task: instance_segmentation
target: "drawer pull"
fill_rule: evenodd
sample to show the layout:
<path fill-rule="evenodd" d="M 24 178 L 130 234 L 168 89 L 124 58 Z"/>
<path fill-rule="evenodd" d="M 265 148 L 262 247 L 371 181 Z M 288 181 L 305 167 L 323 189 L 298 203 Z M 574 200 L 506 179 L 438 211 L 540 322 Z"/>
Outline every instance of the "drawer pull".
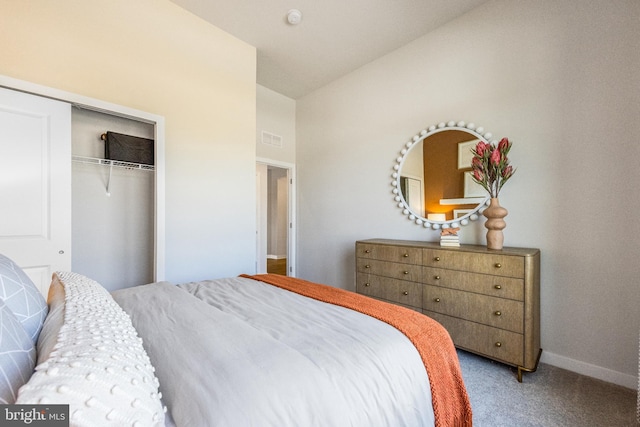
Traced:
<path fill-rule="evenodd" d="M 502 288 L 501 285 L 495 285 L 494 288 L 498 290 L 500 290 Z"/>
<path fill-rule="evenodd" d="M 371 253 L 371 250 L 367 249 L 368 250 L 363 251 L 368 254 Z"/>
<path fill-rule="evenodd" d="M 365 268 L 368 269 L 370 268 L 370 265 L 365 265 Z"/>
<path fill-rule="evenodd" d="M 439 275 L 435 275 L 437 276 L 434 276 L 435 281 L 436 280 L 440 280 L 440 276 Z"/>
<path fill-rule="evenodd" d="M 501 311 L 495 311 L 494 315 L 495 314 L 497 316 L 501 316 L 502 312 L 501 314 Z"/>
<path fill-rule="evenodd" d="M 404 253 L 406 254 L 402 254 L 404 255 L 402 256 L 406 258 L 410 256 L 409 255 L 408 253 Z"/>
<path fill-rule="evenodd" d="M 408 291 L 404 291 L 403 294 L 404 295 L 406 296 L 410 294 L 409 293 Z"/>
<path fill-rule="evenodd" d="M 434 298 L 434 302 L 438 303 L 442 300 L 440 298 Z"/>
<path fill-rule="evenodd" d="M 437 257 L 434 257 L 434 261 L 439 262 L 440 261 L 440 257 L 439 256 L 435 256 Z"/>
<path fill-rule="evenodd" d="M 496 342 L 495 345 L 497 347 L 501 347 L 502 345 L 502 343 L 500 342 Z"/>
<path fill-rule="evenodd" d="M 409 271 L 404 271 L 403 273 L 404 275 L 408 275 L 409 273 Z"/>
<path fill-rule="evenodd" d="M 495 266 L 495 268 L 499 268 L 498 269 L 502 267 L 501 263 L 496 263 Z"/>
<path fill-rule="evenodd" d="M 370 287 L 370 283 L 365 283 L 364 287 L 365 286 L 366 287 Z"/>

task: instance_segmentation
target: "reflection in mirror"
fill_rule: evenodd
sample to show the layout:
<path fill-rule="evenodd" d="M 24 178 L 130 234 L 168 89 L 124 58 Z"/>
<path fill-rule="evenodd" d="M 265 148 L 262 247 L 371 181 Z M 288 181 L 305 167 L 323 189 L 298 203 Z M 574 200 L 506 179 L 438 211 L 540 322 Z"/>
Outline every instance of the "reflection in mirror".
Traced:
<path fill-rule="evenodd" d="M 400 191 L 412 211 L 421 216 L 425 216 L 425 207 L 424 200 L 425 192 L 424 183 L 425 183 L 423 159 L 424 155 L 422 142 L 416 144 L 410 151 L 411 154 L 406 156 L 402 169 L 400 177 Z"/>
<path fill-rule="evenodd" d="M 418 224 L 432 229 L 455 227 L 466 224 L 478 218 L 478 214 L 483 211 L 489 198 L 485 190 L 473 181 L 470 174 L 471 168 L 471 150 L 479 141 L 490 142 L 491 135 L 482 128 L 477 128 L 472 123 L 450 122 L 432 126 L 422 131 L 406 143 L 396 161 L 393 175 L 394 198 L 405 215 Z"/>
<path fill-rule="evenodd" d="M 447 130 L 440 133 L 434 134 L 416 144 L 407 155 L 401 171 L 401 182 L 405 180 L 409 171 L 420 168 L 423 177 L 424 201 L 421 205 L 410 203 L 414 198 L 414 193 L 408 193 L 406 188 L 401 188 L 402 194 L 414 212 L 422 216 L 441 213 L 445 214 L 445 219 L 454 219 L 456 213 L 474 208 L 479 202 L 473 198 L 478 194 L 469 188 L 465 189 L 464 177 L 471 169 L 471 159 L 465 155 L 459 160 L 459 151 L 465 154 L 480 140 L 465 132 L 457 130 Z M 455 201 L 449 204 L 443 201 Z M 460 150 L 458 146 L 465 147 Z M 482 187 L 478 186 L 483 191 Z"/>
<path fill-rule="evenodd" d="M 420 216 L 424 216 L 425 208 L 423 200 L 424 190 L 423 179 L 405 175 L 400 176 L 400 181 L 401 193 L 404 197 L 411 210 Z"/>

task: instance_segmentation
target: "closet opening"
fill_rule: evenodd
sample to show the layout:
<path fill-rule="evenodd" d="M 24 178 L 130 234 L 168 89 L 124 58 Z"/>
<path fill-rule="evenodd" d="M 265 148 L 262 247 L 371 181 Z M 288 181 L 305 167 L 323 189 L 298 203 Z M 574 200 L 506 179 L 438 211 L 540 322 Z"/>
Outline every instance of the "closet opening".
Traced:
<path fill-rule="evenodd" d="M 165 276 L 165 215 L 164 118 L 158 115 L 96 99 L 0 75 L 0 88 L 8 90 L 7 101 L 9 107 L 17 102 L 13 94 L 20 94 L 34 100 L 49 100 L 64 105 L 67 112 L 59 127 L 61 131 L 52 150 L 40 150 L 46 154 L 61 154 L 53 160 L 27 157 L 34 166 L 32 174 L 37 178 L 25 181 L 38 183 L 37 177 L 44 180 L 46 185 L 33 185 L 35 197 L 21 197 L 37 207 L 43 206 L 42 215 L 56 212 L 56 221 L 36 216 L 34 222 L 45 231 L 35 230 L 44 238 L 31 240 L 42 241 L 43 248 L 28 251 L 31 257 L 25 257 L 20 253 L 15 257 L 46 296 L 52 272 L 59 270 L 76 271 L 98 280 L 109 290 L 163 280 Z M 109 180 L 109 168 L 86 159 L 99 160 L 104 157 L 104 146 L 99 137 L 107 130 L 116 130 L 154 140 L 154 172 L 124 168 L 117 173 L 114 167 Z M 144 200 L 144 209 L 131 211 L 128 205 L 117 207 L 114 215 L 104 216 L 100 204 L 108 198 L 139 202 Z M 90 265 L 81 260 L 86 242 L 102 251 L 90 262 L 105 270 L 110 267 L 110 280 L 90 271 Z M 77 196 L 87 189 L 72 188 L 72 174 L 84 168 L 92 183 L 76 181 L 73 186 L 80 187 L 91 184 L 88 194 L 94 199 L 83 200 Z M 110 228 L 115 218 L 125 218 L 118 230 Z M 109 265 L 107 259 L 114 256 L 121 261 L 117 266 Z M 63 193 L 43 192 L 42 188 L 52 187 L 57 188 Z M 138 262 L 141 252 L 145 252 L 143 266 L 132 265 Z M 120 181 L 128 173 L 135 177 L 134 181 Z M 54 181 L 45 172 L 56 169 Z M 80 218 L 84 214 L 83 226 L 76 223 Z M 59 261 L 53 262 L 48 259 L 49 253 Z M 27 229 L 23 234 L 34 235 L 33 230 Z M 133 246 L 122 247 L 131 241 L 135 242 Z M 76 202 L 87 206 L 70 206 Z M 136 256 L 128 257 L 133 249 Z M 147 174 L 140 180 L 140 173 Z M 50 193 L 54 197 L 42 197 Z M 5 249 L 6 254 L 15 253 Z M 41 114 L 31 115 L 38 118 Z"/>
<path fill-rule="evenodd" d="M 154 143 L 155 124 L 72 106 L 72 248 L 72 267 L 74 271 L 95 279 L 109 290 L 154 282 L 154 242 L 155 168 L 153 164 L 153 151 L 144 154 L 151 158 L 142 163 L 109 160 L 106 133 L 118 135 L 123 139 L 134 137 Z"/>

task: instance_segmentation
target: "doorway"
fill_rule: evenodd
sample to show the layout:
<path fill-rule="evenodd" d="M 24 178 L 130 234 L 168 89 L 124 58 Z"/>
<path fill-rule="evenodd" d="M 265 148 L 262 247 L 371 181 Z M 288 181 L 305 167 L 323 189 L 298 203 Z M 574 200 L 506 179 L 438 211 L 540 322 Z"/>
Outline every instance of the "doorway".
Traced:
<path fill-rule="evenodd" d="M 256 270 L 258 274 L 269 273 L 291 276 L 295 276 L 295 247 L 294 243 L 295 229 L 295 222 L 293 217 L 294 207 L 294 169 L 293 165 L 264 160 L 258 162 L 256 166 L 257 202 L 257 224 L 256 241 L 257 255 Z"/>

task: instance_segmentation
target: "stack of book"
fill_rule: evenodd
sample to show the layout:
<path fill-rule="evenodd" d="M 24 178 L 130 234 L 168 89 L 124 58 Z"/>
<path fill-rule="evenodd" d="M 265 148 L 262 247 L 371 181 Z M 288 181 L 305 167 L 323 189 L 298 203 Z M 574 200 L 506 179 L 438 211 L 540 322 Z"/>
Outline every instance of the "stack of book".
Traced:
<path fill-rule="evenodd" d="M 459 247 L 460 245 L 459 237 L 458 232 L 461 228 L 450 228 L 446 229 L 442 229 L 441 234 L 440 246 L 455 247 Z"/>

